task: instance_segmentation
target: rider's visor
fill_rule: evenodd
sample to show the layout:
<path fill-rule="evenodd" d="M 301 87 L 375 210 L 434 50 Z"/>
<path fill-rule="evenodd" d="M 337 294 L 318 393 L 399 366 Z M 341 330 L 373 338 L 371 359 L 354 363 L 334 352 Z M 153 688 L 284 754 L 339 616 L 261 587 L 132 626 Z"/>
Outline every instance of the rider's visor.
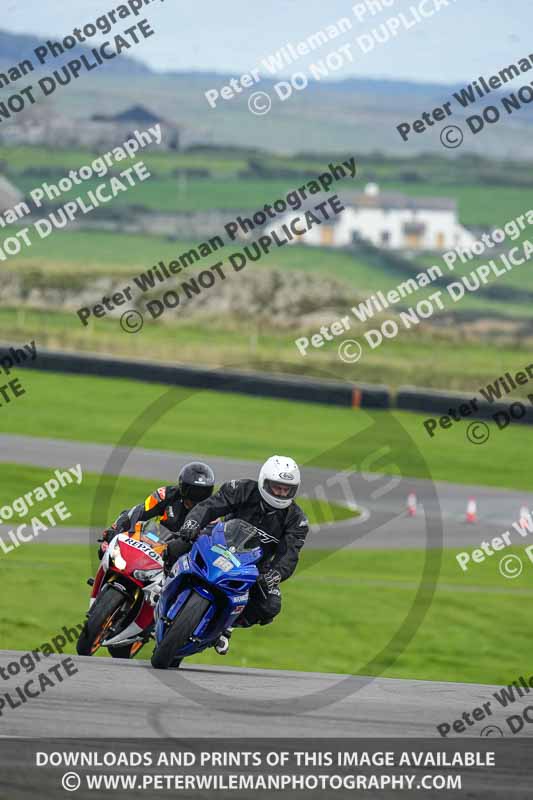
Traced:
<path fill-rule="evenodd" d="M 197 503 L 210 497 L 213 492 L 213 486 L 187 484 L 182 487 L 182 493 L 183 499 L 190 500 Z"/>
<path fill-rule="evenodd" d="M 297 485 L 289 484 L 266 479 L 264 484 L 266 491 L 274 497 L 285 498 L 295 498 L 298 487 Z"/>

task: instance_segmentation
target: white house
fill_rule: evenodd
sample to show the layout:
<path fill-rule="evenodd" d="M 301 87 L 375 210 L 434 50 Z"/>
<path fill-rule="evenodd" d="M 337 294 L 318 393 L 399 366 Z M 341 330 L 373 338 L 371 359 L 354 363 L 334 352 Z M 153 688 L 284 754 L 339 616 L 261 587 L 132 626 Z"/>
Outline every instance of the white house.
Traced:
<path fill-rule="evenodd" d="M 336 217 L 332 225 L 315 225 L 307 234 L 296 241 L 310 245 L 340 247 L 349 246 L 361 238 L 377 247 L 391 250 L 444 251 L 459 247 L 469 248 L 477 239 L 459 221 L 456 201 L 450 198 L 410 197 L 399 193 L 381 192 L 377 184 L 368 184 L 363 192 L 355 193 L 337 192 L 346 210 Z M 302 209 L 298 212 L 291 212 L 280 222 L 285 222 L 302 213 Z M 268 230 L 280 227 L 278 222 Z"/>

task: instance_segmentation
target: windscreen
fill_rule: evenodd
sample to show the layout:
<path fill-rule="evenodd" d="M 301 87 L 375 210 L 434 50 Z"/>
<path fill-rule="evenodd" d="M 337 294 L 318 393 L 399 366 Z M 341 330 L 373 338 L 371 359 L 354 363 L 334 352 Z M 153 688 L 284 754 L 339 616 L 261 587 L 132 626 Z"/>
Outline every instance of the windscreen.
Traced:
<path fill-rule="evenodd" d="M 234 547 L 236 552 L 244 552 L 252 550 L 259 546 L 260 542 L 258 529 L 249 523 L 238 519 L 226 521 L 224 530 L 227 547 Z"/>
<path fill-rule="evenodd" d="M 156 520 L 150 520 L 142 524 L 141 532 L 142 538 L 147 542 L 154 544 L 161 544 L 166 542 L 169 538 L 173 538 L 171 532 L 169 531 Z"/>

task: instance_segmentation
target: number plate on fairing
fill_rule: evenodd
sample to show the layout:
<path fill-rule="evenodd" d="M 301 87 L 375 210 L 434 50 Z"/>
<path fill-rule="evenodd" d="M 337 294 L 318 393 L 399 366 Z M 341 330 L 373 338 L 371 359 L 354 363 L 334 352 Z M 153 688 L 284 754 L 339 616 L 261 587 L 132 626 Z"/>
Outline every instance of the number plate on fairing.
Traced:
<path fill-rule="evenodd" d="M 221 545 L 216 544 L 211 547 L 212 552 L 217 553 L 224 557 L 232 563 L 235 567 L 241 566 L 241 563 L 237 557 L 229 550 Z"/>
<path fill-rule="evenodd" d="M 213 565 L 217 567 L 226 573 L 232 570 L 234 565 L 228 559 L 223 556 L 219 556 L 218 558 L 213 561 Z"/>

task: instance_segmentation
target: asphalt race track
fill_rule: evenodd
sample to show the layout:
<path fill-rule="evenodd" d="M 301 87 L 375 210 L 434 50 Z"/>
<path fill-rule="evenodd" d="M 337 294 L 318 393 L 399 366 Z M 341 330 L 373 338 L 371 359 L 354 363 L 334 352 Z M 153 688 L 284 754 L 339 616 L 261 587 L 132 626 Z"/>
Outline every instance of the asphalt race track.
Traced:
<path fill-rule="evenodd" d="M 499 535 L 519 519 L 520 507 L 529 502 L 522 492 L 404 478 L 395 485 L 391 477 L 350 475 L 348 495 L 337 473 L 331 470 L 303 468 L 302 495 L 319 496 L 341 504 L 354 500 L 363 512 L 361 517 L 341 522 L 321 525 L 319 530 L 310 532 L 306 548 L 335 549 L 345 547 L 380 549 L 442 547 L 455 548 L 477 544 L 484 538 Z M 80 463 L 84 471 L 100 473 L 114 449 L 109 446 L 2 434 L 0 438 L 0 460 L 6 462 L 57 468 L 64 468 Z M 177 464 L 200 458 L 199 454 L 178 454 L 168 451 L 137 449 L 129 454 L 121 470 L 123 475 L 154 480 L 154 488 L 175 479 Z M 260 465 L 254 462 L 203 456 L 215 469 L 217 483 L 237 477 L 256 477 Z M 90 542 L 87 529 L 60 528 L 46 533 L 48 542 Z M 472 525 L 464 522 L 469 497 L 476 497 L 478 508 L 478 525 Z M 417 494 L 420 508 L 416 518 L 409 517 L 406 512 L 406 497 L 411 490 Z M 121 509 L 112 508 L 110 522 Z M 442 520 L 442 539 L 439 531 Z"/>
<path fill-rule="evenodd" d="M 102 713 L 105 708 L 105 737 L 133 737 L 276 737 L 283 731 L 283 737 L 361 737 L 422 738 L 439 736 L 436 726 L 456 719 L 491 699 L 495 712 L 484 721 L 474 723 L 464 735 L 479 736 L 485 725 L 498 725 L 510 736 L 504 717 L 520 712 L 527 703 L 527 698 L 514 702 L 511 710 L 498 707 L 491 693 L 498 688 L 483 685 L 384 679 L 369 680 L 362 677 L 284 671 L 193 666 L 157 673 L 144 661 L 114 661 L 110 659 L 73 657 L 78 673 L 16 709 L 3 708 L 2 736 L 39 737 L 100 737 L 102 733 Z M 0 651 L 0 667 L 20 658 L 20 652 Z M 49 656 L 46 666 L 61 660 L 62 656 Z M 529 735 L 526 725 L 520 736 Z"/>
<path fill-rule="evenodd" d="M 17 709 L 3 708 L 2 736 L 83 737 L 102 736 L 102 711 L 105 707 L 105 735 L 139 737 L 272 736 L 325 737 L 438 737 L 437 725 L 454 720 L 490 699 L 495 687 L 479 685 L 397 680 L 283 671 L 191 666 L 177 671 L 154 672 L 146 660 L 128 662 L 74 657 L 78 673 Z M 376 497 L 376 489 L 390 481 L 383 475 L 381 481 L 350 475 L 350 489 L 363 512 L 361 518 L 323 526 L 309 536 L 309 548 L 365 547 L 374 548 L 456 547 L 479 543 L 482 539 L 503 532 L 514 522 L 525 499 L 521 493 L 441 483 L 435 484 L 435 497 L 424 482 L 410 479 Z M 0 435 L 1 461 L 64 469 L 80 462 L 84 471 L 101 472 L 112 450 L 107 446 L 15 436 Z M 139 449 L 130 454 L 122 471 L 124 475 L 154 479 L 154 487 L 173 480 L 177 461 L 200 457 Z M 346 502 L 346 497 L 331 471 L 312 469 L 304 471 L 303 493 L 313 496 L 317 485 L 322 487 L 331 501 Z M 256 475 L 259 464 L 208 457 L 219 482 L 236 477 Z M 527 704 L 527 695 L 506 710 L 493 701 L 494 714 L 465 731 L 464 735 L 479 736 L 485 725 L 494 724 L 510 735 L 505 718 Z M 91 541 L 85 529 L 49 530 L 46 535 L 47 542 Z M 408 491 L 415 491 L 425 506 L 414 519 L 406 516 L 405 499 Z M 467 525 L 464 518 L 468 497 L 476 496 L 479 510 L 478 525 Z M 0 651 L 0 667 L 21 657 L 19 652 Z M 439 536 L 438 519 L 443 523 L 443 540 Z M 45 666 L 63 657 L 49 656 Z M 520 735 L 529 736 L 527 723 Z M 238 685 L 239 703 L 235 703 L 235 690 Z"/>

